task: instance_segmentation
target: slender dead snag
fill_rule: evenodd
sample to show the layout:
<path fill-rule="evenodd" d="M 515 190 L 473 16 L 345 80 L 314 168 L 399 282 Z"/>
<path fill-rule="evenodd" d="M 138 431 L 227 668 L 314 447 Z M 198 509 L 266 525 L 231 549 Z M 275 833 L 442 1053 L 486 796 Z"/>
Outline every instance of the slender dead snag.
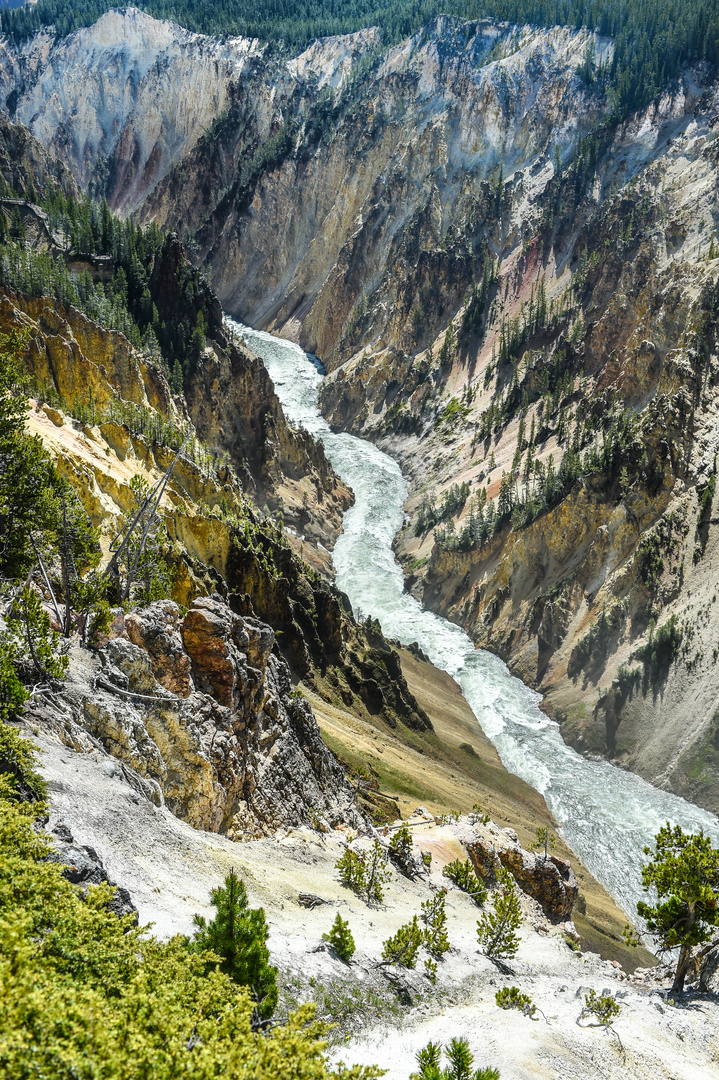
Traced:
<path fill-rule="evenodd" d="M 66 638 L 70 636 L 71 630 L 72 608 L 70 564 L 70 556 L 67 519 L 67 509 L 65 488 L 63 486 L 62 493 L 63 527 L 62 542 L 60 550 L 63 586 L 65 602 L 65 617 L 63 623 L 63 633 Z"/>
<path fill-rule="evenodd" d="M 124 531 L 125 535 L 119 547 L 114 553 L 105 572 L 105 576 L 115 578 L 120 602 L 128 598 L 146 542 L 153 524 L 156 519 L 159 506 L 175 467 L 189 438 L 187 436 L 161 479 L 145 496 L 140 506 L 129 523 L 115 536 L 114 544 Z M 128 569 L 125 585 L 120 587 L 120 560 L 128 549 L 135 531 L 142 523 L 142 530 L 140 538 Z"/>
<path fill-rule="evenodd" d="M 40 553 L 34 538 L 30 532 L 30 539 L 36 557 L 46 586 L 50 594 L 58 624 L 62 627 L 63 621 L 60 614 L 59 607 Z"/>

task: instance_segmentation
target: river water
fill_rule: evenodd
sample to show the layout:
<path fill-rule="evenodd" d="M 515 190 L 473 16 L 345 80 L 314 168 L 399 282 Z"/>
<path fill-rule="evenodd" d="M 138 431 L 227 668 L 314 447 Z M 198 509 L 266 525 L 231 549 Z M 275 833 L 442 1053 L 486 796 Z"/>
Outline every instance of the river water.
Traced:
<path fill-rule="evenodd" d="M 354 491 L 356 503 L 344 516 L 344 531 L 333 552 L 338 587 L 348 594 L 356 614 L 378 618 L 386 635 L 408 644 L 416 640 L 435 665 L 455 677 L 484 732 L 494 743 L 506 768 L 539 790 L 559 823 L 564 839 L 631 918 L 636 918 L 636 900 L 642 897 L 641 876 L 644 846 L 653 844 L 654 835 L 667 820 L 695 833 L 701 829 L 719 843 L 719 821 L 711 814 L 604 761 L 584 758 L 563 742 L 557 725 L 540 712 L 540 696 L 510 674 L 503 662 L 484 650 L 475 650 L 464 630 L 424 609 L 403 590 L 403 574 L 392 553 L 391 542 L 401 526 L 407 488 L 397 462 L 370 443 L 348 434 L 332 432 L 316 405 L 322 374 L 311 358 L 295 344 L 228 320 L 229 324 L 264 361 L 288 419 L 320 439 L 336 472 Z"/>

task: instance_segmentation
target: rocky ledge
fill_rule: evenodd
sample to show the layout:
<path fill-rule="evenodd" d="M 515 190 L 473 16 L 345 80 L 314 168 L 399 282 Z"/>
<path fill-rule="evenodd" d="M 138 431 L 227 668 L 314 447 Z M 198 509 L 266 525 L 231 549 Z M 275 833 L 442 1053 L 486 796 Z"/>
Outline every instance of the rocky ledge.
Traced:
<path fill-rule="evenodd" d="M 521 847 L 516 833 L 511 829 L 500 829 L 491 822 L 485 826 L 479 825 L 475 827 L 476 841 L 467 844 L 467 850 L 476 871 L 484 881 L 492 882 L 500 866 L 510 871 L 522 890 L 538 902 L 545 914 L 557 923 L 570 918 L 579 893 L 577 880 L 569 862 L 554 855 L 527 851 Z"/>
<path fill-rule="evenodd" d="M 274 630 L 257 619 L 238 616 L 218 597 L 197 599 L 183 618 L 173 601 L 157 601 L 139 612 L 118 614 L 110 636 L 96 652 L 73 645 L 67 687 L 52 702 L 32 707 L 30 719 L 54 730 L 62 741 L 78 750 L 101 748 L 118 761 L 118 768 L 140 797 L 162 804 L 194 827 L 224 834 L 237 841 L 267 835 L 282 827 L 304 824 L 360 825 L 362 818 L 342 768 L 323 742 L 310 704 L 292 687 L 288 665 L 276 652 Z"/>

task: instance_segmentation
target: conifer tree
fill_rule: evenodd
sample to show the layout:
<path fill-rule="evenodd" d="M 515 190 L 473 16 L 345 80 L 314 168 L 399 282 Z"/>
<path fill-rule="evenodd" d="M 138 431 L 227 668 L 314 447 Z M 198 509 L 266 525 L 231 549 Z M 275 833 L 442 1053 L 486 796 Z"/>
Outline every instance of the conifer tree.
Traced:
<path fill-rule="evenodd" d="M 654 851 L 647 846 L 643 851 L 652 858 L 642 869 L 642 882 L 645 890 L 656 889 L 657 900 L 652 904 L 641 900 L 637 905 L 638 914 L 647 921 L 647 931 L 653 935 L 661 950 L 679 949 L 672 991 L 681 993 L 691 961 L 692 948 L 708 940 L 714 927 L 719 924 L 719 849 L 714 848 L 708 836 L 687 834 L 678 826 L 673 827 L 668 823 L 656 834 Z"/>
<path fill-rule="evenodd" d="M 416 1058 L 419 1068 L 418 1072 L 411 1074 L 410 1080 L 499 1080 L 500 1074 L 497 1069 L 490 1067 L 474 1069 L 474 1057 L 466 1038 L 453 1038 L 445 1047 L 445 1054 L 449 1062 L 444 1069 L 441 1068 L 442 1048 L 440 1044 L 431 1042 L 417 1052 Z"/>
<path fill-rule="evenodd" d="M 493 898 L 493 911 L 485 913 L 477 923 L 477 934 L 479 943 L 486 955 L 491 959 L 506 959 L 515 956 L 519 945 L 519 939 L 516 933 L 522 921 L 521 908 L 512 876 L 505 870 L 500 870 L 497 875 L 498 887 Z"/>
<path fill-rule="evenodd" d="M 445 890 L 443 889 L 421 904 L 422 918 L 426 925 L 424 933 L 424 943 L 427 950 L 435 960 L 440 959 L 450 948 L 447 932 L 447 922 L 445 908 Z"/>
<path fill-rule="evenodd" d="M 412 876 L 414 872 L 413 843 L 411 834 L 407 826 L 405 824 L 394 833 L 390 842 L 389 849 L 390 857 L 406 876 Z"/>
<path fill-rule="evenodd" d="M 342 961 L 349 962 L 355 951 L 355 943 L 347 921 L 342 919 L 341 915 L 337 913 L 335 920 L 329 933 L 322 934 L 323 940 L 327 941 Z"/>
<path fill-rule="evenodd" d="M 192 920 L 197 928 L 193 943 L 195 950 L 215 952 L 220 958 L 219 968 L 240 985 L 248 987 L 256 1004 L 255 1011 L 257 1018 L 267 1019 L 275 1009 L 278 993 L 276 981 L 277 969 L 269 964 L 270 955 L 266 944 L 268 930 L 263 909 L 250 909 L 244 884 L 232 869 L 225 879 L 224 885 L 212 890 L 211 901 L 218 914 L 209 922 L 197 913 Z"/>
<path fill-rule="evenodd" d="M 424 936 L 418 924 L 418 919 L 415 914 L 411 922 L 400 927 L 397 933 L 384 942 L 382 957 L 386 963 L 393 963 L 409 968 L 415 968 L 417 954 L 423 943 Z"/>

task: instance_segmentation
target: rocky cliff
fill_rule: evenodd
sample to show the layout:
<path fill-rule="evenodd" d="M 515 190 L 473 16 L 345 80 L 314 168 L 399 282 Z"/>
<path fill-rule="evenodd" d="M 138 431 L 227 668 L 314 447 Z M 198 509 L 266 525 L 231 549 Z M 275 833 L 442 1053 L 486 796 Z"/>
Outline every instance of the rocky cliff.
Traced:
<path fill-rule="evenodd" d="M 120 770 L 138 798 L 148 798 L 198 828 L 227 835 L 231 839 L 248 839 L 272 833 L 282 826 L 360 824 L 363 818 L 355 807 L 355 794 L 336 759 L 323 743 L 311 707 L 292 687 L 288 666 L 274 651 L 275 634 L 267 624 L 235 615 L 219 597 L 197 599 L 183 618 L 175 604 L 167 600 L 116 618 L 109 640 L 94 655 L 77 647 L 72 649 L 68 683 L 49 703 L 31 706 L 28 718 L 49 728 L 76 751 L 101 747 L 119 764 L 108 763 L 108 770 Z"/>
<path fill-rule="evenodd" d="M 225 43 L 186 32 L 168 22 L 154 20 L 132 8 L 107 13 L 94 26 L 58 41 L 51 32 L 41 32 L 18 50 L 2 41 L 0 94 L 7 110 L 27 126 L 51 153 L 68 165 L 84 188 L 110 189 L 114 205 L 125 211 L 134 207 L 228 105 L 228 86 L 248 69 L 259 51 L 255 43 L 237 38 Z"/>

